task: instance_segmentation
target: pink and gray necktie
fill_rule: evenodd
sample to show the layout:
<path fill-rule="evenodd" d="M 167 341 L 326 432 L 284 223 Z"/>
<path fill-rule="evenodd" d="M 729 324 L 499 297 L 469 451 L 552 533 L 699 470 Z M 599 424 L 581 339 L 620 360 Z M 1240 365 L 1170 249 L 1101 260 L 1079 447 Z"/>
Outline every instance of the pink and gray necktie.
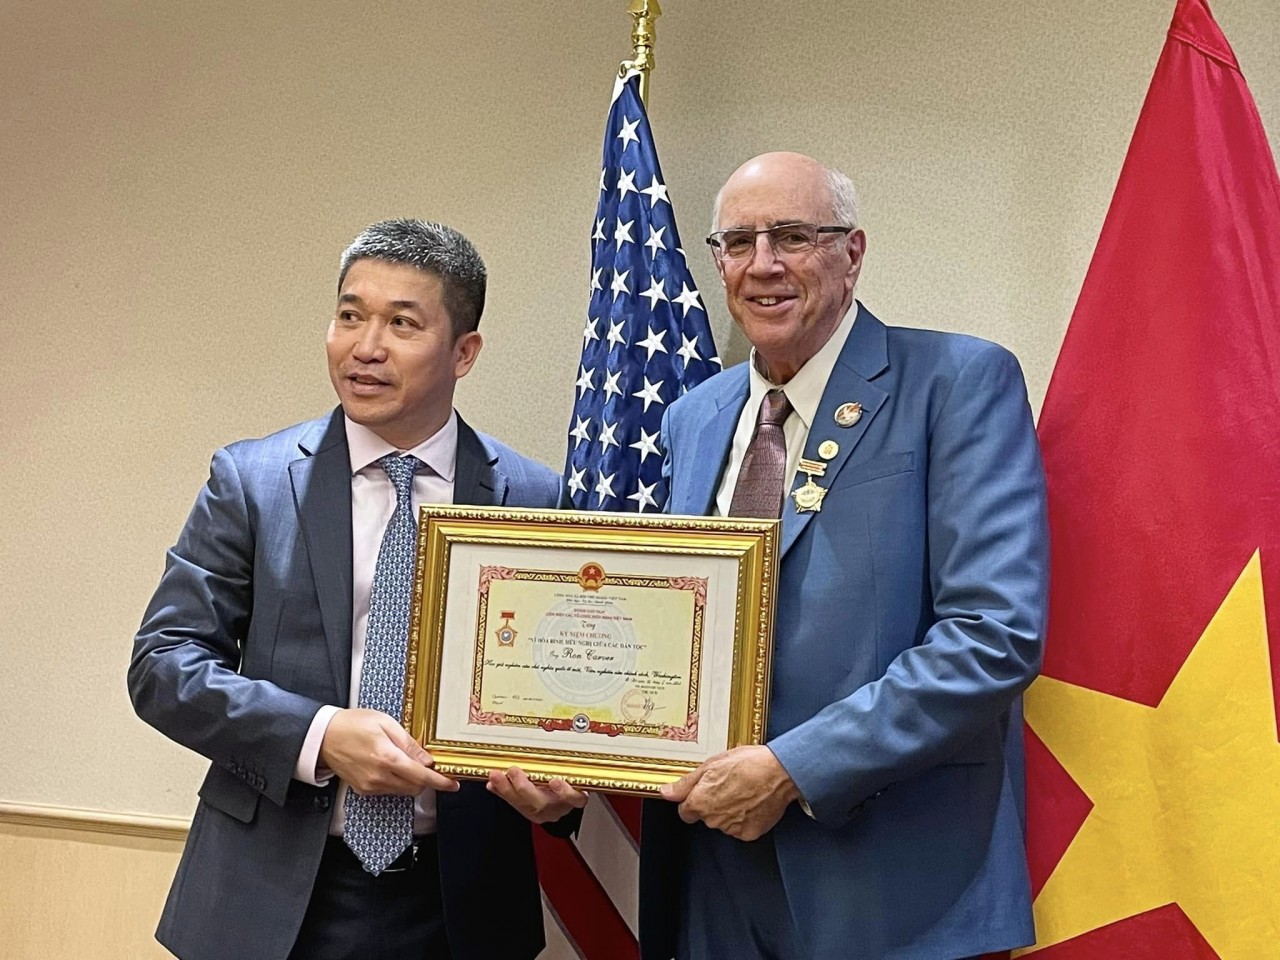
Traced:
<path fill-rule="evenodd" d="M 760 406 L 755 431 L 744 456 L 734 490 L 729 512 L 729 516 L 775 519 L 780 516 L 783 501 L 787 456 L 783 425 L 793 409 L 783 390 L 775 389 L 766 394 Z"/>

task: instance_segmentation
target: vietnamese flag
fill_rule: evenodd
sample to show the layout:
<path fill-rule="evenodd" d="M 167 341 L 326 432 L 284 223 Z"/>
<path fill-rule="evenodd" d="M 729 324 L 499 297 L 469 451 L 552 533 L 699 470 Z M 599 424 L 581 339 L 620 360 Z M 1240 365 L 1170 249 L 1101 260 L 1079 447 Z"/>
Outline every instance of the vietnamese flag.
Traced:
<path fill-rule="evenodd" d="M 1277 738 L 1275 667 L 1280 642 L 1280 183 L 1264 131 L 1235 56 L 1203 0 L 1179 1 L 1044 403 L 1039 425 L 1049 486 L 1052 563 L 1050 623 L 1043 675 L 1027 693 L 1028 833 L 1038 944 L 1019 954 L 1045 960 L 1249 960 L 1280 956 L 1280 743 Z"/>

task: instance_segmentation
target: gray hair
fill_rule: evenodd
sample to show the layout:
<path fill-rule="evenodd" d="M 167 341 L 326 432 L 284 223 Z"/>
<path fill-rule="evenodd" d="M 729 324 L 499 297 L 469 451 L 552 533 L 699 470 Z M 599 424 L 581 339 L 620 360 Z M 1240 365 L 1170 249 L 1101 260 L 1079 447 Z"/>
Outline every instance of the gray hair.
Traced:
<path fill-rule="evenodd" d="M 360 233 L 342 254 L 338 284 L 340 290 L 351 265 L 362 259 L 375 259 L 409 265 L 439 278 L 442 284 L 442 302 L 450 318 L 454 338 L 477 329 L 485 301 L 487 275 L 484 263 L 473 244 L 457 231 L 442 224 L 414 219 L 390 219 L 373 224 Z"/>
<path fill-rule="evenodd" d="M 837 225 L 857 228 L 859 221 L 859 204 L 855 187 L 851 179 L 839 170 L 823 165 L 824 174 L 832 202 L 832 213 Z"/>
<path fill-rule="evenodd" d="M 819 162 L 830 195 L 834 225 L 856 228 L 859 222 L 859 205 L 856 189 L 851 179 L 840 171 Z M 719 230 L 719 216 L 726 182 L 717 193 L 714 201 L 711 231 Z"/>

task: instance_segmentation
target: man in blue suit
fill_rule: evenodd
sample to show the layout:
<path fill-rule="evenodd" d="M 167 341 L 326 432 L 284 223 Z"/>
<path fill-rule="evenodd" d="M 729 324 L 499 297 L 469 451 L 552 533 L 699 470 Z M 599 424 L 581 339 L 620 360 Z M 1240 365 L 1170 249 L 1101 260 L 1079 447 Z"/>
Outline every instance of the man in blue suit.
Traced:
<path fill-rule="evenodd" d="M 663 791 L 668 803 L 648 802 L 642 831 L 641 940 L 645 959 L 956 960 L 1033 941 L 1021 808 L 1019 696 L 1038 671 L 1046 613 L 1047 545 L 1044 480 L 1023 378 L 1011 353 L 974 337 L 886 326 L 853 298 L 865 248 L 852 185 L 845 176 L 799 154 L 766 154 L 737 169 L 718 196 L 711 244 L 732 316 L 753 346 L 750 362 L 716 376 L 671 406 L 665 423 L 670 513 L 781 516 L 781 555 L 767 743 L 727 750 Z"/>
<path fill-rule="evenodd" d="M 449 227 L 401 219 L 375 224 L 360 235 L 342 257 L 337 306 L 326 340 L 330 376 L 342 405 L 327 417 L 220 449 L 136 636 L 128 686 L 138 715 L 169 737 L 211 759 L 188 841 L 156 934 L 182 960 L 436 960 L 440 958 L 534 958 L 543 947 L 543 928 L 529 824 L 481 783 L 460 784 L 433 771 L 430 757 L 399 725 L 416 512 L 424 501 L 553 508 L 563 499 L 558 476 L 463 423 L 452 407 L 455 383 L 471 369 L 482 344 L 477 328 L 485 297 L 486 268 L 470 242 Z M 561 813 L 581 801 L 559 783 Z"/>

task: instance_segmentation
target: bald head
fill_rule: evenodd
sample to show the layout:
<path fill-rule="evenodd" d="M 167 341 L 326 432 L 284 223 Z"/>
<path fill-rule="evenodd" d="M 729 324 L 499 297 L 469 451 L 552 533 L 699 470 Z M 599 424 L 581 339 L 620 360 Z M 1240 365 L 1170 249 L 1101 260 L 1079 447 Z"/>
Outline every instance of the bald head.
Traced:
<path fill-rule="evenodd" d="M 713 247 L 730 313 L 754 348 L 756 366 L 773 384 L 786 384 L 827 341 L 851 307 L 865 247 L 865 236 L 857 227 L 856 200 L 848 178 L 807 156 L 795 153 L 769 153 L 751 159 L 732 174 L 717 197 L 712 231 L 728 231 L 737 238 L 731 256 L 724 247 Z"/>
<path fill-rule="evenodd" d="M 721 229 L 720 216 L 724 194 L 739 184 L 767 184 L 772 190 L 789 183 L 797 187 L 815 191 L 830 216 L 829 223 L 852 227 L 858 226 L 858 204 L 855 187 L 849 177 L 809 156 L 794 152 L 780 151 L 762 154 L 749 160 L 736 170 L 717 194 L 713 208 L 712 231 Z"/>

